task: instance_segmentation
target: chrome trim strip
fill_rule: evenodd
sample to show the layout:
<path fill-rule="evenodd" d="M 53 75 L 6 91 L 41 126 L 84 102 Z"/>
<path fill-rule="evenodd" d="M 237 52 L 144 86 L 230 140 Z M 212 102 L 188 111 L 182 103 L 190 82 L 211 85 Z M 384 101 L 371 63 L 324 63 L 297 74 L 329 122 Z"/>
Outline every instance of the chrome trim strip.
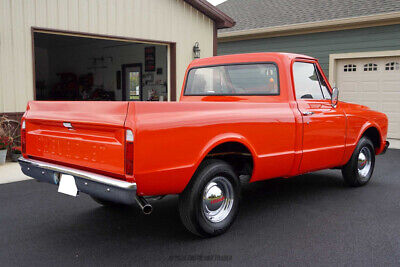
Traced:
<path fill-rule="evenodd" d="M 18 161 L 22 163 L 33 165 L 33 166 L 61 173 L 79 177 L 85 179 L 95 182 L 123 189 L 130 190 L 136 190 L 137 188 L 136 183 L 131 183 L 124 181 L 119 180 L 105 176 L 93 173 L 72 168 L 59 165 L 31 159 L 27 159 L 22 157 L 20 157 Z"/>

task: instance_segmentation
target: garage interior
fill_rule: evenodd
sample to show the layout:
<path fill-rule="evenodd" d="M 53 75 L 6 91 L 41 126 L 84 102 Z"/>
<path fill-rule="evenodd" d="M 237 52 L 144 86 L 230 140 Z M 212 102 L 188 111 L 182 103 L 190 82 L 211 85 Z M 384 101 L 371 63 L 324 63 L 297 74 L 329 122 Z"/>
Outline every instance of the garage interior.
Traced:
<path fill-rule="evenodd" d="M 127 100 L 132 101 L 168 101 L 168 44 L 159 44 L 116 40 L 110 39 L 37 32 L 34 32 L 34 56 L 35 100 L 88 101 L 92 100 L 113 101 Z"/>

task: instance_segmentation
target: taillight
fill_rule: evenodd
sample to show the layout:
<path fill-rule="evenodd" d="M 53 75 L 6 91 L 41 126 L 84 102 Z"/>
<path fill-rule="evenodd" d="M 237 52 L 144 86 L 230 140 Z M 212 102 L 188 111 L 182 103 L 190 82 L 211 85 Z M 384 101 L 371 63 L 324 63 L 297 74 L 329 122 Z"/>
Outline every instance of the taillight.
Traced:
<path fill-rule="evenodd" d="M 127 175 L 133 175 L 133 150 L 134 142 L 133 144 L 134 139 L 133 132 L 130 130 L 126 130 L 126 141 L 125 148 L 126 146 L 125 157 L 125 171 Z"/>
<path fill-rule="evenodd" d="M 26 152 L 26 124 L 25 120 L 23 120 L 21 126 L 21 146 L 22 154 L 25 154 Z"/>

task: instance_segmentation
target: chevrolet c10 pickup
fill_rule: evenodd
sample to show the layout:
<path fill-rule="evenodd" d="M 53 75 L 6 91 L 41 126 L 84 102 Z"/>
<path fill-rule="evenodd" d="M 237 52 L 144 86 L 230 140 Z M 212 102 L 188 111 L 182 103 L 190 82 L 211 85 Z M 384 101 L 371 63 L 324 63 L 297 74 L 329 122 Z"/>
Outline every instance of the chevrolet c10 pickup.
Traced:
<path fill-rule="evenodd" d="M 389 145 L 387 141 L 388 120 L 386 115 L 364 106 L 338 101 L 338 89 L 331 87 L 316 58 L 303 55 L 284 53 L 255 53 L 223 56 L 194 60 L 187 68 L 179 102 L 80 102 L 30 101 L 21 122 L 22 156 L 19 161 L 23 173 L 38 180 L 56 185 L 59 192 L 75 196 L 80 192 L 85 193 L 101 204 L 110 206 L 138 204 L 145 214 L 150 214 L 153 208 L 149 202 L 170 194 L 179 194 L 178 208 L 182 223 L 192 233 L 207 237 L 220 235 L 230 228 L 239 210 L 241 188 L 242 184 L 279 177 L 287 178 L 318 170 L 330 168 L 341 169 L 346 184 L 354 187 L 366 185 L 370 180 L 375 166 L 375 156 L 384 153 Z"/>

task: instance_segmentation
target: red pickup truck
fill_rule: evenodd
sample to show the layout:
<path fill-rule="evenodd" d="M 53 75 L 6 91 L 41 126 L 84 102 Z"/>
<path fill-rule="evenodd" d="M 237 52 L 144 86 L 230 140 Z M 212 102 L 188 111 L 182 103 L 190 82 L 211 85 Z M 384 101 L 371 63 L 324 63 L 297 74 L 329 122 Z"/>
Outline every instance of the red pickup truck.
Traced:
<path fill-rule="evenodd" d="M 230 227 L 238 213 L 241 185 L 246 182 L 252 182 L 279 177 L 290 177 L 305 173 L 328 168 L 340 168 L 346 183 L 351 186 L 363 186 L 370 180 L 374 169 L 375 156 L 385 152 L 389 144 L 386 140 L 388 125 L 387 116 L 363 106 L 338 101 L 338 90 L 330 86 L 317 60 L 303 55 L 284 53 L 256 53 L 213 57 L 195 60 L 188 67 L 179 102 L 58 102 L 30 101 L 22 120 L 22 143 L 23 157 L 19 160 L 23 173 L 38 180 L 57 185 L 60 192 L 75 196 L 80 192 L 86 193 L 99 203 L 107 205 L 138 203 L 144 213 L 151 213 L 152 207 L 147 200 L 154 199 L 170 194 L 179 194 L 179 210 L 182 222 L 189 231 L 201 236 L 214 236 L 223 233 Z"/>

